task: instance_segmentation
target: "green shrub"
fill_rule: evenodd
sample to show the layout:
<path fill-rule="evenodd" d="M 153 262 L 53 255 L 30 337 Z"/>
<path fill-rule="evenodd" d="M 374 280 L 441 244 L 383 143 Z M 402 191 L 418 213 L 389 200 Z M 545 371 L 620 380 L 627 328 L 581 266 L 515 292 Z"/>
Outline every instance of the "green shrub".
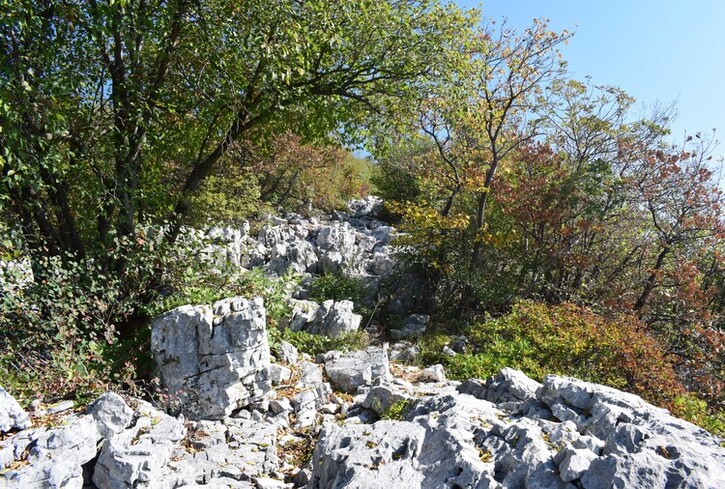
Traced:
<path fill-rule="evenodd" d="M 675 398 L 672 411 L 674 415 L 681 417 L 695 424 L 720 437 L 725 437 L 725 413 L 721 411 L 712 413 L 708 409 L 707 402 L 697 398 L 694 394 L 688 393 Z"/>
<path fill-rule="evenodd" d="M 394 403 L 382 414 L 381 419 L 388 420 L 395 420 L 399 421 L 404 419 L 405 416 L 408 412 L 412 406 L 412 401 L 406 399 Z"/>
<path fill-rule="evenodd" d="M 354 304 L 354 311 L 363 316 L 363 325 L 367 322 L 372 314 L 372 310 L 364 304 L 367 293 L 366 288 L 361 279 L 332 274 L 327 273 L 314 279 L 311 285 L 311 299 L 318 302 L 323 302 L 331 299 L 336 301 L 345 300 L 351 300 Z"/>
<path fill-rule="evenodd" d="M 494 374 L 501 368 L 506 366 L 520 369 L 534 379 L 541 380 L 547 374 L 567 375 L 633 392 L 656 404 L 671 407 L 675 398 L 685 392 L 677 380 L 671 362 L 657 341 L 646 334 L 646 327 L 634 317 L 624 315 L 608 318 L 571 304 L 552 306 L 538 303 L 520 302 L 514 306 L 510 314 L 473 326 L 468 333 L 474 350 L 473 354 L 450 357 L 441 356 L 437 360 L 444 362 L 450 377 L 461 379 L 473 377 L 484 378 Z"/>
<path fill-rule="evenodd" d="M 172 293 L 158 298 L 146 306 L 144 310 L 149 317 L 153 317 L 164 312 L 186 304 L 211 304 L 221 299 L 236 296 L 250 297 L 259 296 L 264 299 L 268 325 L 273 326 L 277 325 L 282 318 L 290 314 L 291 310 L 288 301 L 289 295 L 299 281 L 299 277 L 291 272 L 282 277 L 273 277 L 266 275 L 263 269 L 257 268 L 247 271 L 242 269 L 234 270 L 229 269 L 220 273 L 210 272 L 204 265 L 194 261 L 174 278 L 174 288 Z"/>
<path fill-rule="evenodd" d="M 327 273 L 314 279 L 311 286 L 311 299 L 320 302 L 331 299 L 336 301 L 343 300 L 350 300 L 357 304 L 362 302 L 365 297 L 365 288 L 359 279 Z"/>
<path fill-rule="evenodd" d="M 64 398 L 74 398 L 80 402 L 111 386 L 118 386 L 133 382 L 135 360 L 134 353 L 119 347 L 118 329 L 131 320 L 140 301 L 143 288 L 148 285 L 153 273 L 152 258 L 144 252 L 119 245 L 119 249 L 110 251 L 107 259 L 116 260 L 122 255 L 129 273 L 122 280 L 107 271 L 98 260 L 77 258 L 72 256 L 26 256 L 32 263 L 34 280 L 24 287 L 4 288 L 0 294 L 0 372 L 6 388 L 23 401 L 38 398 L 49 400 Z"/>
<path fill-rule="evenodd" d="M 313 356 L 333 350 L 348 351 L 363 349 L 370 345 L 370 339 L 367 333 L 363 331 L 358 331 L 354 332 L 334 338 L 321 335 L 315 335 L 302 331 L 295 332 L 288 329 L 281 330 L 277 328 L 269 328 L 269 338 L 272 351 L 278 353 L 279 342 L 283 340 L 292 344 L 301 352 L 307 353 Z"/>

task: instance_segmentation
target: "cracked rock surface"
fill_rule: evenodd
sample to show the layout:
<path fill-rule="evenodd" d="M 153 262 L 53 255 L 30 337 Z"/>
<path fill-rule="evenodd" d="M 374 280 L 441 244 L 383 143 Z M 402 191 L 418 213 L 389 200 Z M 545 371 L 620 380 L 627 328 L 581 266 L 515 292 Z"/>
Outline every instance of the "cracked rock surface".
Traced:
<path fill-rule="evenodd" d="M 187 420 L 183 415 L 172 416 L 144 401 L 106 393 L 88 407 L 85 414 L 67 413 L 59 426 L 20 430 L 0 443 L 0 487 L 204 488 L 391 488 L 599 488 L 620 487 L 725 488 L 725 452 L 720 439 L 633 396 L 610 388 L 565 377 L 549 376 L 540 384 L 509 368 L 488 379 L 460 382 L 430 379 L 419 368 L 397 365 L 381 370 L 381 374 L 347 385 L 347 394 L 340 391 L 339 383 L 327 384 L 323 372 L 340 367 L 342 360 L 374 363 L 384 349 L 320 355 L 316 364 L 293 352 L 288 344 L 283 350 L 289 361 L 278 367 L 291 371 L 291 379 L 268 392 L 263 400 L 216 419 Z"/>

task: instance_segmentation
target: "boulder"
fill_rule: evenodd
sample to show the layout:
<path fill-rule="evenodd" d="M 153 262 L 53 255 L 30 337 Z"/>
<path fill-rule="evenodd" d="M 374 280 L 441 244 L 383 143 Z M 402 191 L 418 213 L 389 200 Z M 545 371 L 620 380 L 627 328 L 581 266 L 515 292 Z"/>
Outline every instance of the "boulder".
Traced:
<path fill-rule="evenodd" d="M 365 198 L 353 200 L 348 203 L 348 208 L 353 216 L 357 218 L 366 217 L 376 217 L 383 208 L 383 201 L 380 197 L 374 196 L 366 196 Z"/>
<path fill-rule="evenodd" d="M 28 436 L 11 440 L 15 460 L 22 460 L 25 455 L 27 463 L 14 470 L 0 474 L 0 487 L 5 483 L 7 487 L 70 488 L 82 488 L 84 484 L 84 465 L 96 457 L 98 443 L 100 439 L 95 420 L 90 416 L 82 416 L 68 418 L 65 425 L 57 428 L 32 430 Z"/>
<path fill-rule="evenodd" d="M 314 453 L 309 488 L 354 487 L 389 487 L 392 483 L 404 487 L 497 487 L 564 488 L 655 487 L 714 488 L 725 487 L 725 452 L 720 439 L 645 402 L 636 396 L 602 386 L 564 377 L 548 376 L 541 385 L 513 369 L 505 369 L 488 380 L 466 382 L 453 389 L 430 387 L 423 393 L 402 381 L 372 387 L 351 411 L 361 414 L 350 418 L 341 426 L 332 423 L 324 426 Z M 364 413 L 363 409 L 373 409 L 379 416 L 400 418 L 376 422 Z M 405 402 L 405 409 L 392 408 Z"/>
<path fill-rule="evenodd" d="M 13 430 L 22 430 L 30 427 L 32 423 L 28 415 L 11 395 L 0 386 L 0 433 L 4 433 Z"/>
<path fill-rule="evenodd" d="M 483 383 L 477 380 L 470 380 L 463 383 L 458 387 L 458 392 L 469 394 L 474 396 L 497 404 L 507 402 L 520 402 L 535 398 L 537 391 L 542 385 L 529 378 L 520 371 L 509 368 L 504 368 L 496 375 L 489 378 Z"/>
<path fill-rule="evenodd" d="M 111 392 L 106 392 L 95 401 L 87 407 L 87 413 L 91 415 L 95 420 L 100 436 L 105 439 L 109 439 L 116 434 L 126 429 L 133 420 L 134 412 L 118 394 Z"/>
<path fill-rule="evenodd" d="M 371 383 L 379 379 L 383 380 L 389 377 L 389 364 L 386 351 L 382 348 L 370 347 L 362 351 L 345 352 L 333 351 L 326 354 L 325 359 L 325 372 L 334 386 L 346 392 L 355 392 L 358 387 Z"/>
<path fill-rule="evenodd" d="M 175 487 L 173 479 L 168 478 L 170 471 L 168 465 L 176 444 L 187 434 L 182 420 L 167 415 L 142 401 L 137 401 L 137 419 L 134 425 L 105 440 L 101 449 L 93 474 L 93 483 L 98 487 L 113 489 L 148 488 L 170 488 Z"/>
<path fill-rule="evenodd" d="M 299 361 L 299 353 L 296 347 L 290 343 L 284 340 L 280 342 L 279 349 L 279 359 L 284 362 L 290 365 L 296 365 Z"/>
<path fill-rule="evenodd" d="M 291 299 L 289 303 L 292 307 L 292 312 L 289 319 L 282 324 L 284 325 L 293 331 L 299 331 L 305 329 L 315 321 L 320 305 L 314 301 Z"/>
<path fill-rule="evenodd" d="M 322 335 L 334 338 L 358 331 L 362 318 L 361 316 L 353 312 L 353 303 L 348 300 L 335 301 L 331 300 L 326 300 L 317 310 L 313 322 L 308 324 L 304 329 L 308 332 L 312 334 Z"/>
<path fill-rule="evenodd" d="M 398 342 L 392 345 L 389 351 L 389 360 L 392 362 L 411 362 L 416 360 L 419 356 L 421 351 L 419 347 L 408 342 Z"/>
<path fill-rule="evenodd" d="M 236 488 L 256 487 L 253 482 L 255 478 L 268 476 L 279 468 L 279 461 L 276 453 L 278 425 L 267 419 L 250 420 L 229 418 L 222 421 L 203 421 L 191 424 L 183 445 L 175 450 L 168 465 L 168 471 L 159 480 L 171 482 L 171 487 Z"/>
<path fill-rule="evenodd" d="M 444 366 L 440 364 L 435 364 L 424 369 L 418 374 L 418 380 L 425 382 L 441 382 L 446 380 Z"/>
<path fill-rule="evenodd" d="M 602 441 L 601 455 L 592 459 L 588 469 L 580 476 L 583 487 L 725 487 L 725 450 L 718 439 L 699 427 L 674 417 L 668 411 L 650 405 L 637 396 L 604 386 L 585 382 L 566 377 L 547 376 L 537 394 L 539 400 L 547 404 L 556 418 L 572 422 L 578 432 Z"/>
<path fill-rule="evenodd" d="M 195 419 L 219 419 L 262 398 L 271 388 L 267 373 L 270 362 L 270 353 L 266 329 L 265 311 L 262 298 L 246 299 L 238 297 L 217 302 L 212 308 L 207 306 L 183 306 L 161 315 L 152 324 L 151 347 L 162 384 L 172 398 L 178 398 L 186 414 Z"/>

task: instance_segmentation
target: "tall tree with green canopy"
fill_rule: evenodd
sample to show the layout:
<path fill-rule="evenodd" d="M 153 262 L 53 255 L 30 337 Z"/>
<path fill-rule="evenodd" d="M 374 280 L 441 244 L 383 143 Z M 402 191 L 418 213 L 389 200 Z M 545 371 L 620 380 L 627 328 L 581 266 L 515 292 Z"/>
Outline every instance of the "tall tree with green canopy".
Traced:
<path fill-rule="evenodd" d="M 415 98 L 426 77 L 445 69 L 447 51 L 460 32 L 470 26 L 471 18 L 454 7 L 443 6 L 436 0 L 384 1 L 262 0 L 238 1 L 140 0 L 79 1 L 3 0 L 0 4 L 0 144 L 3 148 L 0 163 L 0 198 L 5 218 L 17 219 L 31 248 L 55 253 L 70 252 L 79 256 L 110 245 L 116 237 L 133 236 L 140 220 L 169 220 L 168 239 L 175 240 L 192 195 L 239 141 L 291 130 L 308 139 L 336 134 L 360 135 L 371 115 L 393 111 Z"/>
<path fill-rule="evenodd" d="M 558 47 L 569 39 L 569 32 L 556 33 L 548 30 L 547 22 L 535 21 L 531 27 L 520 33 L 505 26 L 496 26 L 493 22 L 483 26 L 461 46 L 460 51 L 467 54 L 467 62 L 457 65 L 456 70 L 434 87 L 434 94 L 422 104 L 419 119 L 423 134 L 434 142 L 437 152 L 430 166 L 437 168 L 432 186 L 446 197 L 439 211 L 444 218 L 454 210 L 468 214 L 469 223 L 466 241 L 468 258 L 459 264 L 457 272 L 466 285 L 462 288 L 459 315 L 466 309 L 474 295 L 471 289 L 474 276 L 480 273 L 487 230 L 487 209 L 496 175 L 513 152 L 523 144 L 534 139 L 539 133 L 537 124 L 543 89 L 555 79 L 563 75 L 565 65 L 558 52 Z"/>

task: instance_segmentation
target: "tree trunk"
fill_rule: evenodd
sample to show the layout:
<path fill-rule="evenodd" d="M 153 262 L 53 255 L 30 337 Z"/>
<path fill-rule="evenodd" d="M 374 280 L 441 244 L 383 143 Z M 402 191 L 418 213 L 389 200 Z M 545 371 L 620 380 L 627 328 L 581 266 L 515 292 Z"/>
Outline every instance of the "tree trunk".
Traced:
<path fill-rule="evenodd" d="M 640 320 L 643 315 L 642 311 L 648 300 L 651 293 L 657 285 L 657 276 L 660 269 L 662 268 L 665 258 L 671 249 L 669 244 L 666 244 L 659 254 L 654 268 L 646 281 L 642 293 L 633 307 L 633 310 L 638 313 Z"/>

